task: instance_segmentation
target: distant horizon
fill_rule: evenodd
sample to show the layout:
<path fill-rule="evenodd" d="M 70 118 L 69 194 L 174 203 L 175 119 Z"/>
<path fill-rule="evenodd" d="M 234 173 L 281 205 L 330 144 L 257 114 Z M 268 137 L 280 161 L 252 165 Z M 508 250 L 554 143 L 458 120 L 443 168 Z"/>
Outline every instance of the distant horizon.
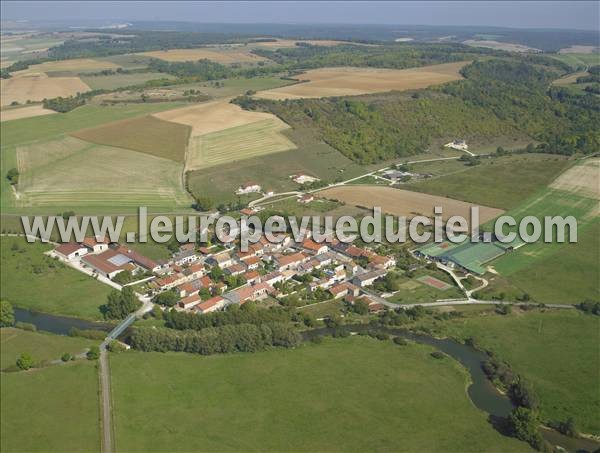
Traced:
<path fill-rule="evenodd" d="M 227 1 L 217 2 L 177 1 L 173 2 L 153 1 L 140 2 L 90 1 L 73 2 L 55 1 L 3 1 L 0 6 L 4 23 L 13 21 L 50 22 L 104 21 L 109 22 L 175 22 L 201 24 L 249 25 L 256 24 L 301 25 L 390 26 L 453 27 L 486 27 L 519 29 L 600 31 L 598 20 L 600 9 L 597 1 L 522 1 L 427 1 L 423 2 L 403 1 L 394 2 L 330 1 L 259 1 L 253 2 Z"/>

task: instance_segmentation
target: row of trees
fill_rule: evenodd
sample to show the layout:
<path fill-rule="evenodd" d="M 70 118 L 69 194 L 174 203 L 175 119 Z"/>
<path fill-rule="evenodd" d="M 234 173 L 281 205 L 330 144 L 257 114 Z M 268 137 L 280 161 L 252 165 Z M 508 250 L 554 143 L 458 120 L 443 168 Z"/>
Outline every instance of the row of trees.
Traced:
<path fill-rule="evenodd" d="M 209 355 L 219 353 L 244 352 L 254 352 L 263 350 L 270 346 L 294 347 L 300 343 L 302 337 L 293 327 L 287 324 L 274 322 L 276 323 L 226 325 L 218 327 L 211 327 L 200 330 L 191 330 L 177 331 L 169 329 L 150 329 L 146 328 L 136 329 L 131 339 L 131 344 L 134 349 L 145 351 L 177 351 Z"/>

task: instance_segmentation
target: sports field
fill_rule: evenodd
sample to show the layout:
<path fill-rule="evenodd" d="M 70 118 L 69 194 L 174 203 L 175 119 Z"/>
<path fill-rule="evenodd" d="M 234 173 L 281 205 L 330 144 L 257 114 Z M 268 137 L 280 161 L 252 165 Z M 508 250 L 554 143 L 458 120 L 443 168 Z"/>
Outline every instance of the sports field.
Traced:
<path fill-rule="evenodd" d="M 94 363 L 85 361 L 24 372 L 0 374 L 1 386 L 0 448 L 4 452 L 46 452 L 51 451 L 96 452 L 100 451 L 100 441 L 98 393 L 98 373 Z"/>
<path fill-rule="evenodd" d="M 142 56 L 161 59 L 167 61 L 172 62 L 195 61 L 203 59 L 207 59 L 221 64 L 242 63 L 250 63 L 264 61 L 267 59 L 250 53 L 249 49 L 244 48 L 224 47 L 214 47 L 210 48 L 206 48 L 186 49 L 175 49 L 160 51 L 151 51 L 138 54 Z"/>
<path fill-rule="evenodd" d="M 55 261 L 43 254 L 52 248 L 50 245 L 37 242 L 32 244 L 27 243 L 23 238 L 4 237 L 0 239 L 1 264 L 0 285 L 0 297 L 10 302 L 13 306 L 25 308 L 47 313 L 84 318 L 94 320 L 102 320 L 99 307 L 106 302 L 106 297 L 110 291 L 110 287 L 95 280 L 84 274 Z"/>
<path fill-rule="evenodd" d="M 222 164 L 270 154 L 296 148 L 296 145 L 280 132 L 290 127 L 278 118 L 272 118 L 203 135 L 192 137 L 186 165 L 187 170 L 196 170 Z"/>
<path fill-rule="evenodd" d="M 110 146 L 98 145 L 72 137 L 64 137 L 59 139 L 17 146 L 17 167 L 20 173 L 16 203 L 17 207 L 70 206 L 74 207 L 85 206 L 92 207 L 129 206 L 133 208 L 140 206 L 166 207 L 187 206 L 191 203 L 182 185 L 181 176 L 182 164 L 147 154 Z"/>
<path fill-rule="evenodd" d="M 66 97 L 91 90 L 88 86 L 77 77 L 49 77 L 43 73 L 34 73 L 30 73 L 17 75 L 8 79 L 1 79 L 0 84 L 0 93 L 3 106 L 16 102 L 23 104 L 29 101 L 39 102 L 46 98 L 52 98 L 61 96 Z"/>
<path fill-rule="evenodd" d="M 173 122 L 163 121 L 150 115 L 113 122 L 92 128 L 80 130 L 69 134 L 74 137 L 97 144 L 128 149 L 158 157 L 172 160 L 176 162 L 183 162 L 185 158 L 186 148 L 188 144 L 191 128 Z"/>
<path fill-rule="evenodd" d="M 285 99 L 314 98 L 331 96 L 356 95 L 395 90 L 406 90 L 417 89 L 462 79 L 459 70 L 468 62 L 456 62 L 401 70 L 372 68 L 323 68 L 310 70 L 297 76 L 302 83 L 285 87 L 260 92 L 255 95 L 261 98 L 278 100 Z"/>
<path fill-rule="evenodd" d="M 52 114 L 56 114 L 57 112 L 48 109 L 44 109 L 42 105 L 35 105 L 19 108 L 4 109 L 0 111 L 0 121 L 2 122 L 26 118 L 47 115 Z"/>
<path fill-rule="evenodd" d="M 494 242 L 490 243 L 478 242 L 480 243 L 473 243 L 468 240 L 463 243 L 453 243 L 446 241 L 439 243 L 430 243 L 417 250 L 427 256 L 433 257 L 453 262 L 470 271 L 479 274 L 484 274 L 486 271 L 485 264 L 494 259 L 504 254 L 507 247 L 503 244 Z"/>
<path fill-rule="evenodd" d="M 333 199 L 346 203 L 371 209 L 375 207 L 380 207 L 383 213 L 399 216 L 413 217 L 418 215 L 422 215 L 432 218 L 434 213 L 434 207 L 439 206 L 443 208 L 442 219 L 447 220 L 450 216 L 459 215 L 466 219 L 470 219 L 470 210 L 473 204 L 448 198 L 418 193 L 389 187 L 377 186 L 353 186 L 339 186 L 320 191 L 317 195 L 324 198 Z M 484 206 L 479 206 L 480 219 L 482 223 L 501 215 L 505 211 Z"/>
<path fill-rule="evenodd" d="M 467 374 L 459 365 L 450 359 L 437 360 L 430 356 L 431 349 L 416 345 L 400 347 L 392 343 L 354 337 L 342 340 L 326 339 L 322 345 L 307 345 L 291 350 L 274 350 L 250 354 L 235 354 L 206 357 L 180 353 L 147 353 L 131 352 L 110 356 L 115 420 L 116 442 L 121 450 L 168 451 L 374 451 L 513 451 L 528 450 L 525 444 L 497 433 L 488 422 L 486 415 L 475 408 L 466 396 Z"/>
<path fill-rule="evenodd" d="M 439 335 L 448 335 L 463 339 L 473 337 L 482 348 L 493 351 L 502 359 L 507 361 L 515 371 L 531 382 L 541 402 L 541 415 L 546 420 L 564 421 L 571 416 L 575 418 L 578 427 L 584 432 L 600 435 L 600 419 L 598 413 L 600 398 L 598 387 L 600 380 L 600 318 L 573 310 L 523 312 L 514 309 L 512 315 L 470 317 L 439 324 Z"/>

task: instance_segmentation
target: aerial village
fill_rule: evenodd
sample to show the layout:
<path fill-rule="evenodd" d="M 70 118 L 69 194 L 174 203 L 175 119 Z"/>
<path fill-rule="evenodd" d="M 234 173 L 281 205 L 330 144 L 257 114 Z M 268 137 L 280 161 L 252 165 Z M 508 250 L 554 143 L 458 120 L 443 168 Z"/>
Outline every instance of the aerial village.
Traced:
<path fill-rule="evenodd" d="M 136 291 L 143 289 L 144 294 L 156 301 L 157 296 L 169 292 L 169 297 L 176 297 L 175 309 L 201 314 L 222 310 L 233 304 L 242 305 L 249 301 L 265 301 L 265 306 L 298 291 L 320 300 L 342 299 L 351 305 L 359 300 L 368 305 L 370 313 L 384 309 L 383 301 L 367 288 L 396 265 L 395 257 L 380 255 L 369 249 L 337 241 L 318 243 L 312 239 L 310 230 L 305 230 L 302 242 L 295 242 L 290 235 L 285 235 L 282 242 L 270 243 L 263 235 L 257 243 L 249 245 L 246 252 L 241 251 L 238 243 L 199 246 L 195 243 L 185 243 L 165 262 L 154 261 L 124 245 L 88 236 L 81 243 L 73 242 L 60 244 L 53 250 L 53 255 L 75 268 L 108 284 L 135 285 Z M 252 210 L 246 208 L 242 214 L 253 214 Z"/>

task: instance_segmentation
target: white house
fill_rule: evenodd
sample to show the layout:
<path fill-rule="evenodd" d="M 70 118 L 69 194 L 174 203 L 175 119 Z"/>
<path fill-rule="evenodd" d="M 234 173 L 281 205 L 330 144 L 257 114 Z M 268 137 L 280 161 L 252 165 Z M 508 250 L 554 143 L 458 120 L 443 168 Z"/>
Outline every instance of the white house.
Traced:
<path fill-rule="evenodd" d="M 240 195 L 245 194 L 261 192 L 262 187 L 256 183 L 250 182 L 240 186 L 236 191 L 236 194 Z"/>
<path fill-rule="evenodd" d="M 82 256 L 88 253 L 88 249 L 77 243 L 72 242 L 68 243 L 64 243 L 56 247 L 55 251 L 57 254 L 65 259 L 70 260 L 74 259 L 74 258 Z"/>

